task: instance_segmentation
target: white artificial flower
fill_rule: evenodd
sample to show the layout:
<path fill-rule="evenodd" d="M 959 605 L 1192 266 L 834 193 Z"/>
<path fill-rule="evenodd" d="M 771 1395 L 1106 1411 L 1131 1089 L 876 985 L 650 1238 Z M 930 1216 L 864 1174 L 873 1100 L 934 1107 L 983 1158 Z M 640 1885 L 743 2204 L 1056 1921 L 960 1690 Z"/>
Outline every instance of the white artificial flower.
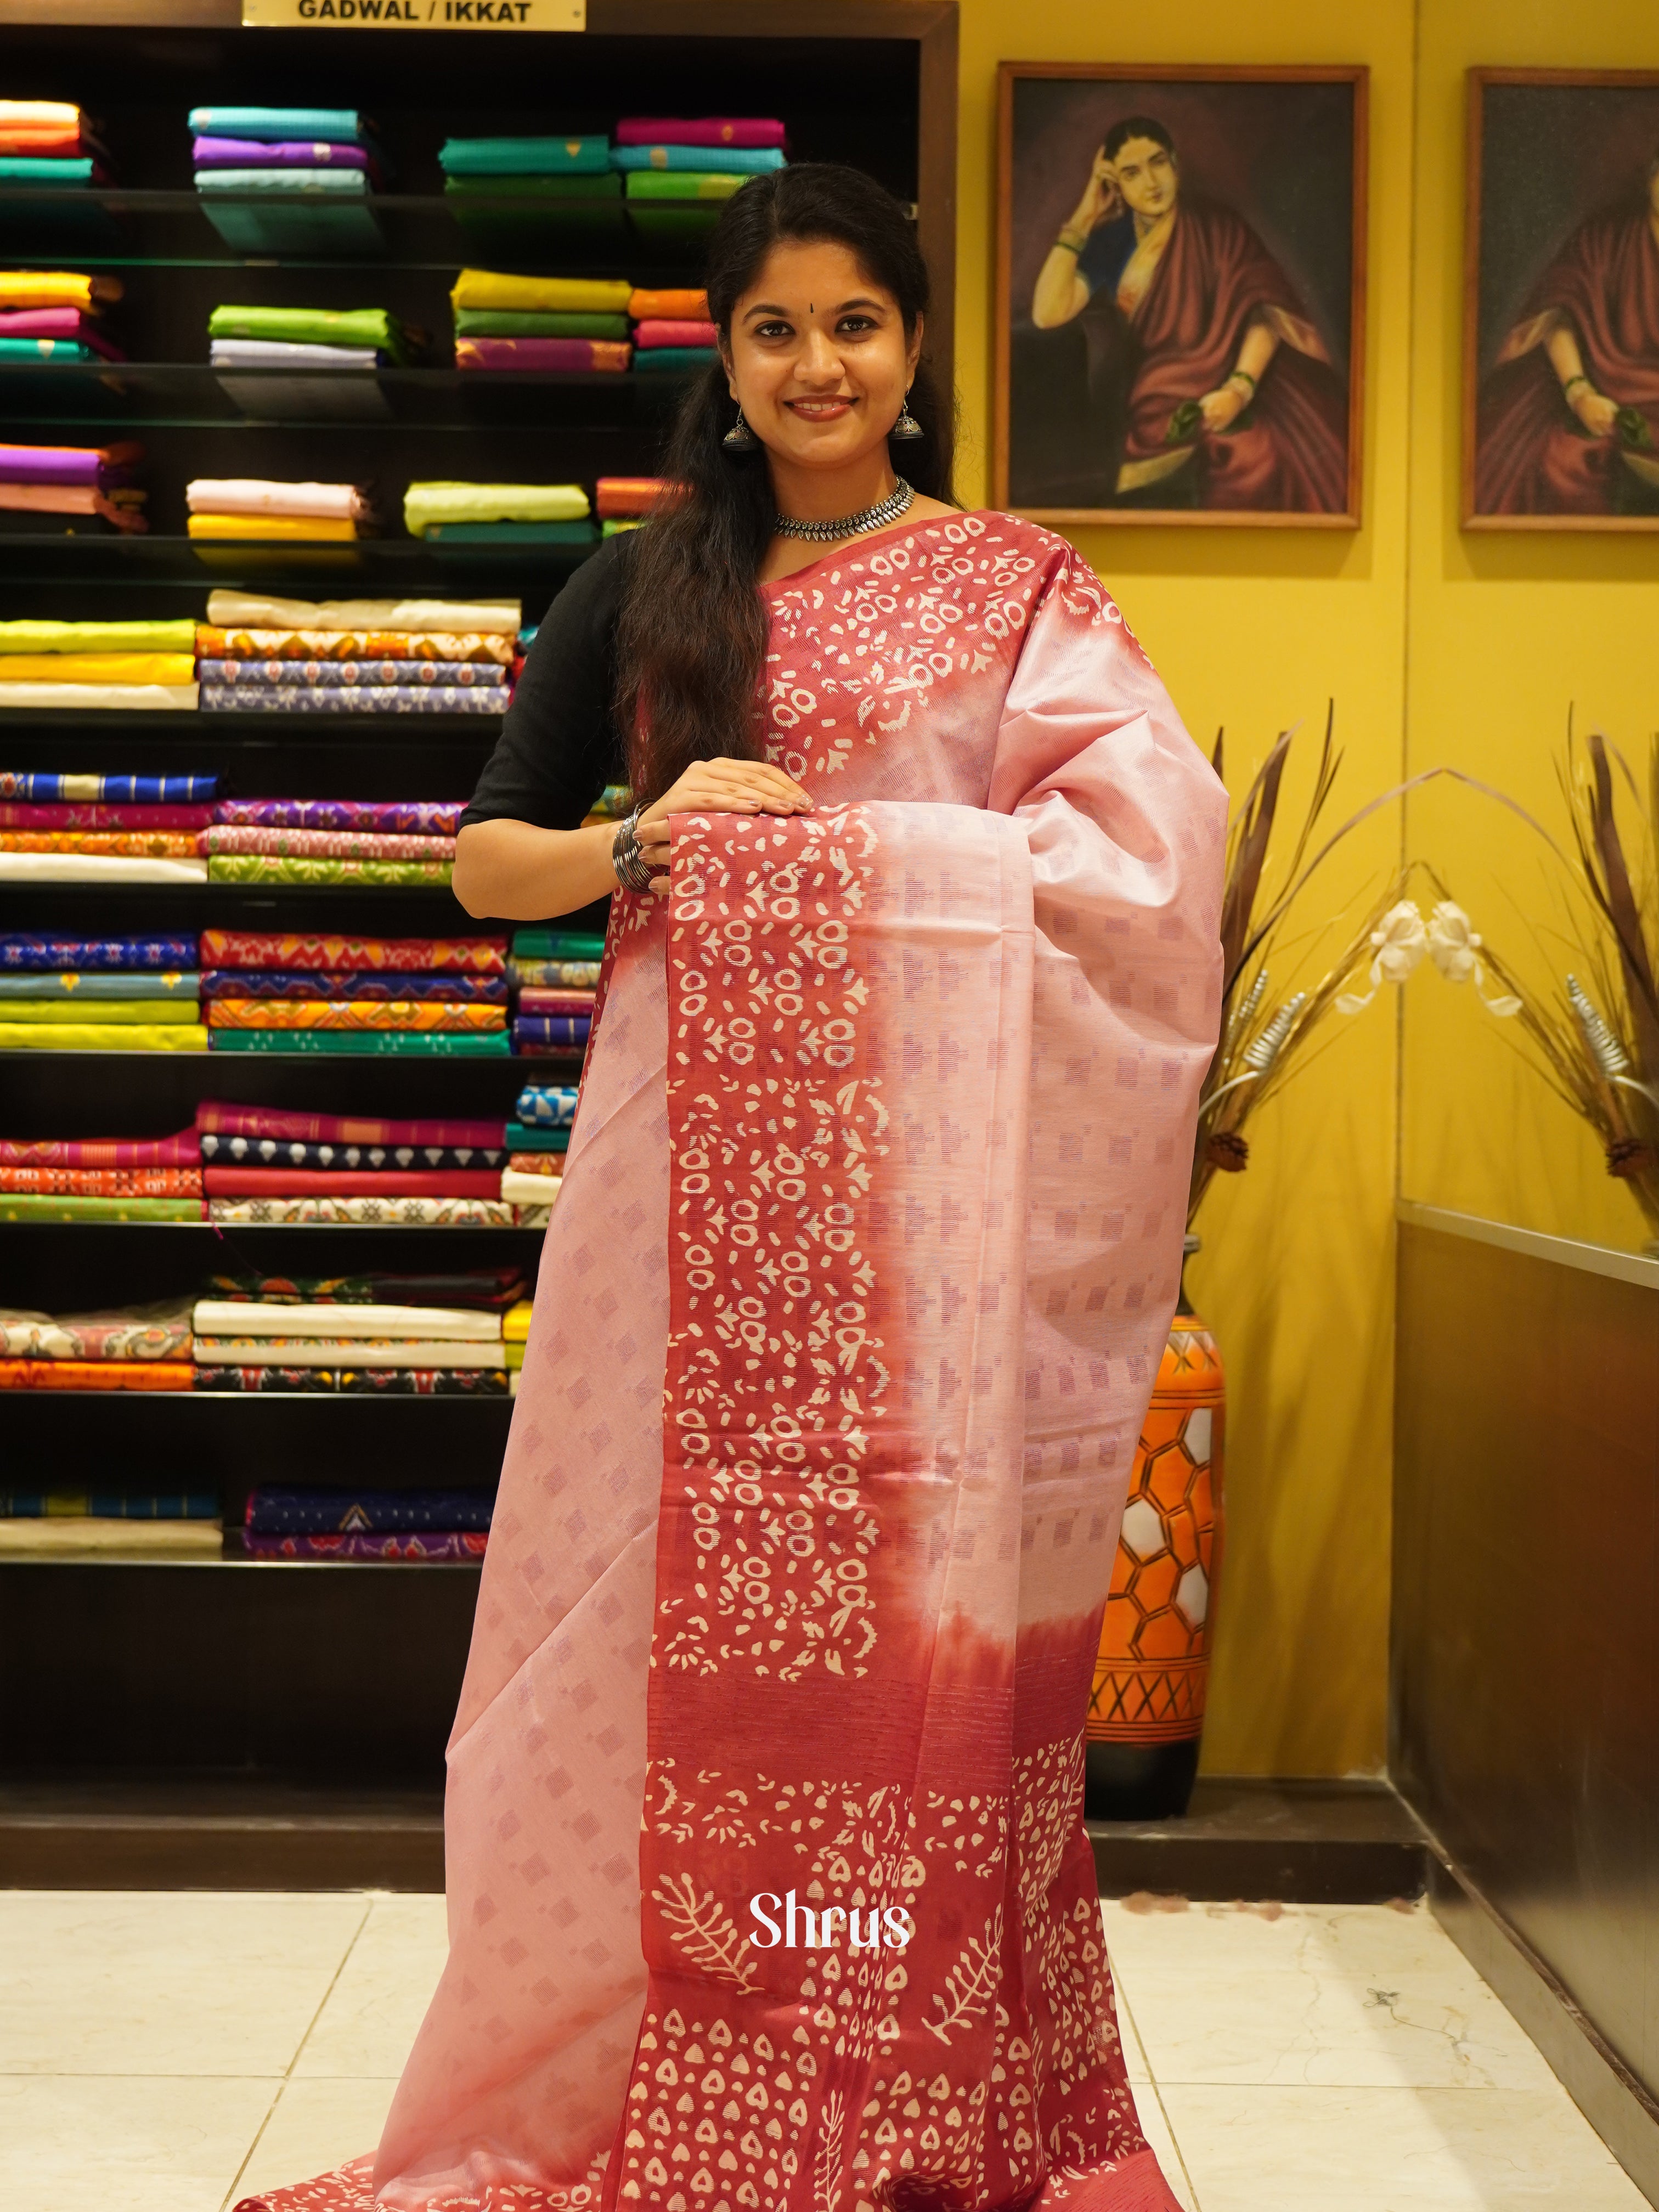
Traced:
<path fill-rule="evenodd" d="M 1334 1002 L 1339 1012 L 1354 1015 L 1370 1005 L 1382 982 L 1404 985 L 1428 950 L 1428 935 L 1421 914 L 1413 902 L 1405 898 L 1386 911 L 1369 940 L 1376 951 L 1368 973 L 1371 988 L 1367 994 L 1342 994 Z"/>
<path fill-rule="evenodd" d="M 1468 914 L 1453 901 L 1445 898 L 1434 905 L 1427 933 L 1427 948 L 1443 978 L 1456 985 L 1471 981 L 1484 1007 L 1498 1018 L 1510 1018 L 1521 1011 L 1522 1000 L 1514 995 L 1486 996 L 1482 988 L 1484 978 L 1478 954 L 1484 940 L 1474 929 Z"/>

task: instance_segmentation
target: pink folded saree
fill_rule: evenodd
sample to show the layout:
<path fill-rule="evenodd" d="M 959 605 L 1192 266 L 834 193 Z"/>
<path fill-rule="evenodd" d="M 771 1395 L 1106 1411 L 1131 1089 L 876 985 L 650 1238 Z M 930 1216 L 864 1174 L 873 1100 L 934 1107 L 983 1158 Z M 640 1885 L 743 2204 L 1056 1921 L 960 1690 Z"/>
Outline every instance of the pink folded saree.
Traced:
<path fill-rule="evenodd" d="M 1175 2212 L 1128 2088 L 1081 1804 L 1085 1711 L 1128 1471 L 1176 1289 L 1197 1091 L 1217 1034 L 1223 794 L 1103 588 L 1069 547 L 1026 522 L 974 514 L 899 532 L 769 586 L 769 750 L 818 801 L 805 818 L 678 817 L 670 900 L 615 896 L 595 1035 L 537 1296 L 450 1757 L 446 1838 L 451 1953 L 374 2158 L 250 2202 L 285 2212 L 553 2212 L 553 2208 L 842 2212 Z"/>

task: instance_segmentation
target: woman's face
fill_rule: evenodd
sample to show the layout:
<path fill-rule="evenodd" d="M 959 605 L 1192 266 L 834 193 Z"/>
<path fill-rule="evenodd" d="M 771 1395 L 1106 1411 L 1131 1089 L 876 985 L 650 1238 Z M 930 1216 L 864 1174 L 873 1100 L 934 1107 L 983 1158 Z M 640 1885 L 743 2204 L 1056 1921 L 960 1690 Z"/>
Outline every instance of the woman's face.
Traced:
<path fill-rule="evenodd" d="M 922 342 L 921 322 L 908 337 L 895 296 L 872 279 L 849 249 L 839 243 L 783 241 L 773 249 L 753 285 L 737 301 L 732 311 L 726 365 L 731 390 L 752 431 L 773 453 L 799 466 L 830 470 L 846 466 L 883 443 L 901 411 Z"/>
<path fill-rule="evenodd" d="M 1132 137 L 1120 149 L 1110 167 L 1123 200 L 1133 213 L 1153 221 L 1174 206 L 1178 192 L 1178 168 L 1174 154 L 1153 139 Z"/>

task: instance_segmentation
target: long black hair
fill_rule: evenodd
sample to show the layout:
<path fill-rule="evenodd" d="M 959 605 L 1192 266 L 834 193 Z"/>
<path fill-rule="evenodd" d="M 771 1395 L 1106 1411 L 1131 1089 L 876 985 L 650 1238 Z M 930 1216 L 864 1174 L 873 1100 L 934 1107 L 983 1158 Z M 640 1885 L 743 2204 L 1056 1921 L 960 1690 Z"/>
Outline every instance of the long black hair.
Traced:
<path fill-rule="evenodd" d="M 761 689 L 768 623 L 756 579 L 772 532 L 775 505 L 763 449 L 734 457 L 721 443 L 737 417 L 722 365 L 712 364 L 680 408 L 664 468 L 675 489 L 634 543 L 618 629 L 619 723 L 628 736 L 633 793 L 644 803 L 661 795 L 692 761 L 722 757 L 762 756 Z M 707 281 L 709 314 L 729 347 L 732 312 L 780 240 L 843 244 L 870 278 L 896 298 L 908 338 L 929 306 L 929 276 L 911 222 L 897 200 L 866 173 L 842 165 L 802 163 L 750 179 L 727 203 L 711 242 Z M 954 422 L 923 357 L 909 389 L 908 410 L 924 434 L 901 447 L 903 474 L 921 494 L 950 501 Z"/>

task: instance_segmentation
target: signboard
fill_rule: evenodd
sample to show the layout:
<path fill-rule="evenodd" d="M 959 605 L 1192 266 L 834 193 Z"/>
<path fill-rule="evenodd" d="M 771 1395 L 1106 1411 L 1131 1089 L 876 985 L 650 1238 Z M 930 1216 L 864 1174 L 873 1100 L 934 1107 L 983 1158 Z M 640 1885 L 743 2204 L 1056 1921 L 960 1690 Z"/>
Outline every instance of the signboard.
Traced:
<path fill-rule="evenodd" d="M 546 32 L 580 32 L 586 28 L 586 0 L 241 0 L 242 27 L 310 27 L 394 30 L 493 30 Z"/>

